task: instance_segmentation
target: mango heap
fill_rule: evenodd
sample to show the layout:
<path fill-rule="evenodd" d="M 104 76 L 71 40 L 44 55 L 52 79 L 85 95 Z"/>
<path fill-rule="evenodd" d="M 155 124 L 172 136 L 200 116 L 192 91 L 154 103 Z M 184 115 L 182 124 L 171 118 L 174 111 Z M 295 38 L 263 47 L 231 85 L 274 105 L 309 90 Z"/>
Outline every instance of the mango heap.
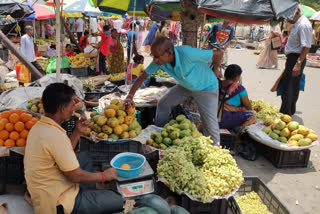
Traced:
<path fill-rule="evenodd" d="M 40 64 L 41 68 L 45 71 L 47 69 L 49 61 L 48 58 L 42 57 L 37 57 L 36 59 L 39 64 Z"/>
<path fill-rule="evenodd" d="M 119 73 L 111 74 L 109 78 L 110 81 L 116 81 L 123 80 L 126 74 L 125 72 L 121 72 L 123 73 Z"/>
<path fill-rule="evenodd" d="M 134 138 L 141 133 L 142 128 L 138 122 L 135 116 L 135 107 L 130 107 L 126 109 L 125 106 L 124 101 L 119 101 L 117 98 L 111 101 L 110 105 L 105 107 L 104 112 L 99 115 L 95 112 L 91 113 L 91 117 L 89 127 L 83 134 L 88 137 L 95 136 L 101 139 L 111 139 L 115 140 L 122 139 Z"/>
<path fill-rule="evenodd" d="M 147 144 L 154 147 L 162 149 L 167 149 L 167 147 L 174 145 L 178 145 L 181 143 L 181 139 L 188 136 L 197 137 L 202 136 L 202 135 L 197 129 L 196 125 L 186 118 L 185 115 L 180 115 L 176 117 L 176 120 L 172 120 L 164 126 L 164 127 L 160 133 L 153 132 L 150 137 L 147 141 Z"/>
<path fill-rule="evenodd" d="M 318 138 L 314 131 L 305 127 L 301 125 L 297 122 L 296 121 L 292 121 L 291 117 L 288 115 L 283 115 L 278 119 L 272 120 L 270 119 L 265 121 L 264 123 L 267 127 L 263 128 L 263 131 L 267 134 L 273 139 L 277 140 L 290 146 L 307 146 L 311 144 L 312 142 L 317 140 Z"/>
<path fill-rule="evenodd" d="M 40 97 L 36 97 L 38 98 L 35 98 L 28 100 L 28 103 L 26 107 L 27 109 L 35 113 L 37 113 L 44 114 L 45 112 L 43 106 L 42 101 Z"/>
<path fill-rule="evenodd" d="M 69 64 L 77 67 L 88 67 L 90 64 L 90 58 L 86 58 L 83 53 L 79 53 L 81 54 L 76 54 L 78 55 L 68 57 Z"/>

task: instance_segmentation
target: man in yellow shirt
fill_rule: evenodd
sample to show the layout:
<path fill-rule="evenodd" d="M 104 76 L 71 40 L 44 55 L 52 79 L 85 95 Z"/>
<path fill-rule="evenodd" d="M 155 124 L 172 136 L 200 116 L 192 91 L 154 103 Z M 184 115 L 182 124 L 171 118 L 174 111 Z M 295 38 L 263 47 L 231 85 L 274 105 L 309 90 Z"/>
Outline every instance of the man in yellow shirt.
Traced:
<path fill-rule="evenodd" d="M 98 182 L 110 181 L 117 178 L 117 172 L 115 168 L 110 168 L 102 172 L 93 173 L 92 167 L 87 160 L 83 161 L 79 156 L 79 162 L 74 151 L 81 134 L 88 127 L 88 121 L 83 118 L 78 121 L 75 130 L 69 139 L 65 131 L 60 125 L 71 117 L 75 108 L 75 93 L 73 89 L 65 84 L 61 83 L 53 83 L 44 90 L 42 98 L 43 105 L 46 113 L 32 128 L 28 136 L 24 159 L 25 175 L 28 190 L 31 196 L 34 208 L 36 214 L 51 214 L 62 213 L 67 214 L 88 213 L 92 214 L 97 213 L 112 213 L 122 211 L 123 207 L 123 199 L 118 193 L 108 190 L 96 190 L 94 184 Z M 80 153 L 80 156 L 85 156 L 85 154 Z"/>

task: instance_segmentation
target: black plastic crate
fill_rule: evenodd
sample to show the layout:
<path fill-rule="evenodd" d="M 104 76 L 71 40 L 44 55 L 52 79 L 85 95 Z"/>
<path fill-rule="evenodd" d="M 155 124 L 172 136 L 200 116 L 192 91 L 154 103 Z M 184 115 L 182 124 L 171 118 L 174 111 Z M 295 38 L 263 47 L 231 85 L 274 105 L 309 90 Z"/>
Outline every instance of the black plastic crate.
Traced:
<path fill-rule="evenodd" d="M 131 152 L 136 153 L 143 154 L 142 144 L 140 142 L 128 140 L 129 141 L 119 142 L 115 142 L 117 143 L 112 142 L 100 141 L 102 142 L 95 143 L 83 137 L 81 137 L 80 142 L 80 152 L 84 151 L 88 151 L 92 160 L 94 165 L 97 166 L 101 166 L 102 163 L 109 163 L 113 157 L 120 153 L 125 152 Z"/>
<path fill-rule="evenodd" d="M 257 177 L 244 177 L 244 184 L 242 184 L 236 194 L 238 194 L 241 196 L 253 191 L 257 193 L 264 204 L 267 206 L 268 210 L 274 214 L 290 214 L 289 210 L 287 208 L 267 186 L 264 182 L 263 182 Z M 242 214 L 242 213 L 234 197 L 230 197 L 229 200 L 229 206 L 232 211 L 233 214 Z"/>
<path fill-rule="evenodd" d="M 10 151 L 10 155 L 5 157 L 0 157 L 0 175 L 1 180 L 3 180 L 8 184 L 20 184 L 25 180 L 24 175 L 24 164 L 23 162 L 24 156 L 12 151 Z"/>
<path fill-rule="evenodd" d="M 61 127 L 66 130 L 68 136 L 70 137 L 70 136 L 73 132 L 76 126 L 77 121 L 79 120 L 78 117 L 74 116 L 73 115 L 70 119 L 70 120 L 67 121 L 62 123 Z"/>
<path fill-rule="evenodd" d="M 311 151 L 308 149 L 297 151 L 284 151 L 275 149 L 259 143 L 256 143 L 259 152 L 276 167 L 279 168 L 288 168 L 303 167 L 307 167 L 308 165 L 309 160 Z"/>
<path fill-rule="evenodd" d="M 224 148 L 231 150 L 233 150 L 235 145 L 236 137 L 236 133 L 232 131 L 225 129 L 220 129 L 220 145 Z"/>
<path fill-rule="evenodd" d="M 156 186 L 156 194 L 169 201 L 173 202 L 173 203 L 183 207 L 187 210 L 192 214 L 227 214 L 228 212 L 228 200 L 224 199 L 215 200 L 211 203 L 203 203 L 191 200 L 190 198 L 185 195 L 179 195 L 174 192 L 173 192 L 166 186 L 162 183 L 157 181 Z"/>

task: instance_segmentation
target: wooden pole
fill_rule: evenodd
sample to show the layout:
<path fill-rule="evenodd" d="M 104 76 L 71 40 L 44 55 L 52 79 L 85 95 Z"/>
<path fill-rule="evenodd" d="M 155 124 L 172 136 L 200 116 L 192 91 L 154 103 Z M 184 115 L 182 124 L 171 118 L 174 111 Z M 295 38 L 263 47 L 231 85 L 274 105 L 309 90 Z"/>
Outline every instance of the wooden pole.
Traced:
<path fill-rule="evenodd" d="M 61 63 L 61 28 L 60 18 L 61 19 L 60 11 L 61 13 L 60 0 L 56 0 L 56 36 L 56 81 L 59 82 L 61 81 L 61 74 L 60 76 L 61 69 L 60 71 Z"/>
<path fill-rule="evenodd" d="M 83 52 L 83 51 L 79 45 L 76 39 L 75 39 L 73 34 L 70 30 L 67 24 L 63 18 L 61 18 L 61 22 L 64 26 L 66 30 L 66 32 L 68 35 L 72 43 L 76 45 L 77 49 L 81 52 Z"/>
<path fill-rule="evenodd" d="M 37 68 L 30 62 L 26 60 L 22 54 L 11 41 L 7 38 L 5 34 L 0 30 L 0 39 L 5 46 L 23 63 L 37 79 L 40 79 L 43 75 L 43 74 L 39 72 Z"/>
<path fill-rule="evenodd" d="M 201 28 L 200 27 L 201 30 L 199 42 L 199 44 L 198 48 L 201 48 L 202 39 L 203 35 L 203 29 L 204 31 L 203 26 L 205 25 L 206 21 L 206 14 L 204 14 L 203 18 L 203 22 Z"/>

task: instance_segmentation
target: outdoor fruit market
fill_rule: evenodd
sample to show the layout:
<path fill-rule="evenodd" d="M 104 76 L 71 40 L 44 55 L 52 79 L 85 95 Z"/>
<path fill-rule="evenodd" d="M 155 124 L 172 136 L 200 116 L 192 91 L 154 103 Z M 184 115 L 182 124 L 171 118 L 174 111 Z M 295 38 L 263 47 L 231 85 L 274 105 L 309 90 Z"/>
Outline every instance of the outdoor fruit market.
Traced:
<path fill-rule="evenodd" d="M 127 0 L 109 1 L 80 0 L 12 1 L 6 2 L 0 0 L 0 214 L 20 213 L 27 214 L 100 214 L 104 213 L 153 214 L 281 214 L 318 213 L 320 156 L 318 115 L 320 103 L 317 98 L 320 61 L 320 10 L 320 1 L 311 2 L 294 0 L 255 1 L 173 0 Z"/>

